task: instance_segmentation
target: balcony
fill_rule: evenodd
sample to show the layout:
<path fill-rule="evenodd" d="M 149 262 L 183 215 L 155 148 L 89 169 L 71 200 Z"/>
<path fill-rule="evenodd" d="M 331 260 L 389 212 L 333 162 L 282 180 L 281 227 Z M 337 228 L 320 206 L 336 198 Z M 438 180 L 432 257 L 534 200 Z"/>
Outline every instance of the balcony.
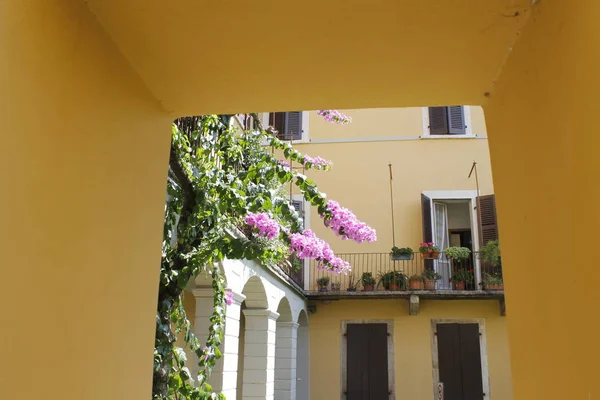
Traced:
<path fill-rule="evenodd" d="M 337 254 L 352 265 L 352 271 L 347 275 L 334 275 L 327 271 L 317 270 L 317 262 L 311 262 L 310 269 L 311 273 L 309 288 L 306 293 L 309 298 L 315 300 L 363 299 L 382 299 L 405 298 L 417 303 L 417 313 L 419 299 L 451 299 L 492 300 L 497 299 L 500 303 L 500 311 L 504 316 L 504 292 L 501 265 L 493 266 L 482 259 L 482 255 L 475 252 L 465 261 L 455 261 L 441 252 L 435 259 L 424 259 L 420 253 L 413 253 L 412 258 L 408 260 L 394 260 L 389 253 L 353 253 Z"/>

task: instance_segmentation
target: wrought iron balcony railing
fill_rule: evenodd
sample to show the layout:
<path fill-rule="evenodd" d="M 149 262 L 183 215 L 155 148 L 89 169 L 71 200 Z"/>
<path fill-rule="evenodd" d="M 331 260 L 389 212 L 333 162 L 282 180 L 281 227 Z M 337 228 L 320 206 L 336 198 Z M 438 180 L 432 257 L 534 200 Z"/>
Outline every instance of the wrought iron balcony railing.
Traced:
<path fill-rule="evenodd" d="M 465 260 L 454 260 L 443 253 L 439 253 L 434 259 L 427 259 L 419 253 L 413 253 L 410 259 L 393 259 L 390 253 L 346 253 L 337 255 L 350 263 L 353 270 L 347 275 L 335 275 L 326 271 L 318 270 L 316 261 L 310 263 L 310 275 L 309 292 L 344 292 L 387 291 L 391 292 L 400 291 L 503 291 L 503 285 L 501 265 L 492 265 L 484 261 L 479 253 L 473 253 Z"/>

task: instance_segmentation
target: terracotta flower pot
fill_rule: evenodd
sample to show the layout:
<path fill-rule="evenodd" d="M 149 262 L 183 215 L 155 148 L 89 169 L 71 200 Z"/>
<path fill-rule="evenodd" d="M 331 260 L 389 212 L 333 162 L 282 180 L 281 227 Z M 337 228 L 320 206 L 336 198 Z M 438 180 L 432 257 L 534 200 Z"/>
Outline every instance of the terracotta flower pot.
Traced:
<path fill-rule="evenodd" d="M 374 286 L 372 285 L 366 285 L 368 286 L 363 286 L 363 291 L 372 291 L 374 290 Z"/>
<path fill-rule="evenodd" d="M 424 259 L 437 259 L 439 255 L 439 251 L 434 251 L 430 253 L 428 252 L 422 252 L 421 254 Z"/>
<path fill-rule="evenodd" d="M 455 282 L 454 283 L 454 289 L 457 290 L 465 290 L 465 282 L 463 281 L 457 281 Z"/>
<path fill-rule="evenodd" d="M 400 288 L 399 284 L 394 282 L 395 283 L 390 283 L 387 288 L 387 290 L 392 291 L 398 291 Z"/>
<path fill-rule="evenodd" d="M 409 282 L 409 286 L 411 290 L 422 290 L 423 288 L 423 281 L 410 280 Z"/>
<path fill-rule="evenodd" d="M 435 290 L 436 281 L 434 280 L 425 280 L 424 282 L 424 286 L 425 290 Z"/>
<path fill-rule="evenodd" d="M 486 290 L 504 290 L 503 284 L 497 284 L 495 285 L 486 285 Z"/>

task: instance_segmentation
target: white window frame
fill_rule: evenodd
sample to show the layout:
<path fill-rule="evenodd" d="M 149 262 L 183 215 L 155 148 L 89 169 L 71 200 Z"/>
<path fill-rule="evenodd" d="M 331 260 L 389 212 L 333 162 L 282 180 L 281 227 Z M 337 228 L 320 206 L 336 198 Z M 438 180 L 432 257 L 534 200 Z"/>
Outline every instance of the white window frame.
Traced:
<path fill-rule="evenodd" d="M 448 134 L 438 135 L 431 135 L 429 125 L 430 127 L 429 118 L 429 107 L 422 107 L 422 112 L 423 134 L 420 139 L 456 139 L 475 138 L 478 136 L 473 133 L 472 129 L 471 112 L 471 106 L 463 105 L 463 112 L 465 123 L 465 134 L 458 134 L 452 135 Z"/>
<path fill-rule="evenodd" d="M 299 140 L 292 140 L 292 144 L 297 144 L 308 143 L 310 142 L 309 129 L 309 111 L 301 111 L 302 125 L 302 138 Z M 270 112 L 261 113 L 261 124 L 266 128 L 269 124 L 269 118 Z M 289 143 L 289 139 L 285 141 Z"/>
<path fill-rule="evenodd" d="M 386 324 L 388 337 L 387 343 L 388 355 L 388 383 L 391 393 L 388 398 L 390 400 L 395 400 L 395 368 L 394 345 L 394 320 L 386 320 L 374 319 L 372 320 L 366 319 L 364 320 L 341 320 L 341 326 L 340 355 L 341 359 L 340 378 L 340 399 L 345 400 L 347 397 L 345 393 L 347 390 L 347 336 L 346 336 L 348 324 L 374 324 L 379 323 Z"/>
<path fill-rule="evenodd" d="M 476 207 L 478 194 L 477 190 L 456 190 L 452 191 L 443 190 L 439 191 L 424 191 L 421 193 L 430 198 L 431 204 L 431 220 L 434 220 L 433 212 L 434 212 L 433 202 L 437 200 L 439 201 L 448 200 L 470 200 L 470 212 L 473 252 L 479 251 L 479 228 L 477 211 Z M 481 269 L 479 257 L 474 257 L 475 280 L 476 290 L 481 290 L 481 286 L 480 283 L 482 282 Z"/>
<path fill-rule="evenodd" d="M 436 333 L 438 324 L 458 323 L 459 324 L 470 324 L 474 323 L 478 324 L 480 336 L 480 348 L 481 362 L 482 382 L 483 390 L 485 394 L 484 398 L 487 400 L 491 400 L 490 383 L 487 352 L 487 345 L 485 319 L 481 318 L 474 319 L 431 319 L 431 337 L 433 385 L 434 399 L 437 392 L 437 386 L 439 379 L 439 377 L 438 343 Z"/>
<path fill-rule="evenodd" d="M 293 201 L 302 201 L 303 208 L 304 214 L 304 229 L 310 229 L 310 222 L 311 204 L 305 200 L 303 194 L 295 194 L 291 196 Z M 310 290 L 310 264 L 309 259 L 302 260 L 304 269 L 304 290 Z"/>

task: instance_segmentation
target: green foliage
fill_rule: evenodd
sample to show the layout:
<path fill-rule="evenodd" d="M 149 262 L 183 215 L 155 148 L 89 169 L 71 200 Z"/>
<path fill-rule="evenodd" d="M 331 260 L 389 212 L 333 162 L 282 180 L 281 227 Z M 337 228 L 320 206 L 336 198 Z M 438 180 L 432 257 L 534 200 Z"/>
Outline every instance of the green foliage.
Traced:
<path fill-rule="evenodd" d="M 373 277 L 371 272 L 366 272 L 362 274 L 361 279 L 361 280 L 363 287 L 366 286 L 375 286 L 376 283 L 376 279 Z"/>
<path fill-rule="evenodd" d="M 423 275 L 422 276 L 424 280 L 435 281 L 439 280 L 442 276 L 436 272 L 432 269 L 424 269 L 421 275 Z"/>
<path fill-rule="evenodd" d="M 303 155 L 265 130 L 245 131 L 234 129 L 228 116 L 209 115 L 179 119 L 173 126 L 167 186 L 167 201 L 165 214 L 155 337 L 153 388 L 153 400 L 177 400 L 224 399 L 222 395 L 214 393 L 207 381 L 218 358 L 222 356 L 219 348 L 222 342 L 225 319 L 225 280 L 218 266 L 223 259 L 252 259 L 267 265 L 275 264 L 287 258 L 289 254 L 285 235 L 274 241 L 266 241 L 244 230 L 243 217 L 249 212 L 268 212 L 285 228 L 297 233 L 303 229 L 302 223 L 283 187 L 294 183 L 325 220 L 331 218 L 324 194 L 320 193 L 315 183 L 303 175 L 283 167 L 262 144 L 265 139 L 295 162 L 303 164 Z M 212 278 L 213 300 L 213 312 L 207 340 L 202 344 L 193 333 L 183 305 L 183 292 L 189 281 L 202 272 Z M 193 378 L 188 368 L 184 349 L 176 346 L 177 335 L 183 337 L 185 346 L 198 357 L 199 375 Z"/>
<path fill-rule="evenodd" d="M 452 246 L 445 249 L 444 252 L 445 255 L 455 261 L 459 262 L 467 260 L 470 256 L 471 252 L 469 248 L 464 247 L 460 247 Z"/>
<path fill-rule="evenodd" d="M 330 278 L 328 277 L 322 277 L 316 280 L 317 284 L 317 285 L 321 287 L 326 287 L 328 286 L 330 282 Z"/>
<path fill-rule="evenodd" d="M 453 282 L 470 282 L 474 279 L 473 270 L 459 269 L 458 270 L 454 270 L 452 274 L 452 278 L 451 278 Z"/>
<path fill-rule="evenodd" d="M 392 249 L 391 253 L 394 255 L 399 255 L 397 256 L 404 255 L 411 255 L 412 257 L 413 251 L 414 250 L 409 247 L 401 248 L 396 247 L 398 246 L 394 246 Z"/>
<path fill-rule="evenodd" d="M 494 274 L 484 273 L 483 280 L 485 285 L 503 285 L 503 279 L 501 275 L 499 274 Z"/>
<path fill-rule="evenodd" d="M 406 289 L 407 283 L 407 277 L 402 272 L 398 271 L 390 271 L 386 273 L 379 273 L 379 283 L 384 285 L 385 289 L 389 289 L 390 285 L 394 284 L 398 285 L 401 290 Z"/>
<path fill-rule="evenodd" d="M 484 263 L 491 265 L 492 267 L 496 267 L 500 266 L 500 252 L 499 243 L 497 239 L 492 241 L 488 241 L 485 246 L 484 245 L 480 251 L 481 257 Z"/>
<path fill-rule="evenodd" d="M 409 280 L 412 281 L 423 281 L 423 279 L 422 275 L 419 275 L 415 274 L 411 276 L 410 276 Z"/>

